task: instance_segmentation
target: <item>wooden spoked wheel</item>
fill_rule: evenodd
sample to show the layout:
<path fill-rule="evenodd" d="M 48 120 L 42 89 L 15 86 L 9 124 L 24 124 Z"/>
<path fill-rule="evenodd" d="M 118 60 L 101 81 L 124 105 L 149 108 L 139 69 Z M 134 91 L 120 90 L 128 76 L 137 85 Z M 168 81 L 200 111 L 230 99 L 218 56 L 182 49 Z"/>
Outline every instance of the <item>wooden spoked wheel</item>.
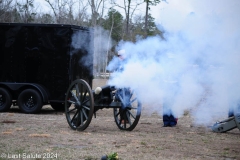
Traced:
<path fill-rule="evenodd" d="M 141 103 L 137 100 L 136 94 L 134 94 L 134 92 L 127 88 L 122 88 L 124 89 L 118 89 L 115 94 L 116 100 L 117 101 L 121 102 L 121 108 L 114 108 L 113 111 L 115 122 L 119 129 L 121 130 L 132 131 L 136 126 L 137 125 L 141 115 L 141 111 L 142 107 Z"/>
<path fill-rule="evenodd" d="M 89 125 L 92 119 L 93 114 L 94 110 L 94 102 L 92 90 L 87 82 L 81 79 L 76 79 L 78 80 L 73 81 L 71 85 L 69 87 L 66 95 L 65 102 L 65 113 L 67 121 L 69 125 L 72 129 L 82 131 L 86 129 Z"/>

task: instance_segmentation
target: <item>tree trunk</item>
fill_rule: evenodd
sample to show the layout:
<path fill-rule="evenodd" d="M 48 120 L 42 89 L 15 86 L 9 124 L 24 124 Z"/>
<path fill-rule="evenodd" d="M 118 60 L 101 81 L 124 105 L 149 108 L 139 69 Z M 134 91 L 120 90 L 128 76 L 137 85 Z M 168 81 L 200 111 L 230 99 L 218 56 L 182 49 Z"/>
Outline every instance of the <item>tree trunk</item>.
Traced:
<path fill-rule="evenodd" d="M 145 21 L 145 30 L 144 37 L 146 38 L 147 37 L 148 25 L 148 15 L 149 5 L 149 1 L 147 0 L 146 3 L 146 8 Z"/>
<path fill-rule="evenodd" d="M 114 17 L 112 15 L 112 23 L 109 35 L 108 42 L 108 48 L 110 48 L 109 45 L 110 45 L 111 37 L 112 32 L 114 24 L 114 19 L 113 21 Z M 108 61 L 109 51 L 110 50 L 107 50 L 107 54 L 105 64 L 104 71 L 105 75 L 104 78 L 106 78 L 106 70 Z"/>
<path fill-rule="evenodd" d="M 129 21 L 130 17 L 130 8 L 131 0 L 128 0 L 128 7 L 127 5 L 128 9 L 127 7 L 126 21 L 126 36 L 130 35 L 129 34 L 129 23 L 130 19 Z"/>

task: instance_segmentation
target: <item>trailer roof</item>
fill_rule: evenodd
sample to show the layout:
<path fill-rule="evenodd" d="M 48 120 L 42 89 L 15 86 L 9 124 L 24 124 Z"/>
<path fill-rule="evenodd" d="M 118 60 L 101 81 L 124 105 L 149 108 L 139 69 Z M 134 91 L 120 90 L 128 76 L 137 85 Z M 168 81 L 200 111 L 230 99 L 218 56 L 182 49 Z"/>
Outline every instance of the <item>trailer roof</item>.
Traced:
<path fill-rule="evenodd" d="M 34 26 L 49 27 L 56 27 L 54 28 L 58 27 L 69 28 L 80 29 L 85 30 L 89 30 L 89 28 L 81 26 L 66 24 L 50 24 L 34 23 L 0 23 L 0 25 L 8 25 L 12 26 L 10 25 L 15 26 L 15 25 L 20 26 Z"/>

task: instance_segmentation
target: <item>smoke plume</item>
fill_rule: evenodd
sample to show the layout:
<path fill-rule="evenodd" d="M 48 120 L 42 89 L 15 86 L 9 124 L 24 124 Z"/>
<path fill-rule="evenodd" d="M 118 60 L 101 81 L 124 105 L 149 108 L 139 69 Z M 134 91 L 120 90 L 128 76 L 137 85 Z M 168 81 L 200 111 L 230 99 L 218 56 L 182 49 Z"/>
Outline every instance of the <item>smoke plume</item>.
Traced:
<path fill-rule="evenodd" d="M 71 45 L 72 49 L 70 53 L 72 55 L 76 54 L 81 55 L 81 58 L 79 62 L 78 62 L 81 67 L 82 65 L 86 67 L 91 71 L 93 70 L 95 76 L 96 73 L 104 70 L 107 62 L 107 58 L 109 53 L 108 52 L 112 46 L 112 43 L 110 39 L 109 32 L 110 31 L 104 30 L 101 26 L 97 26 L 92 29 L 75 31 L 73 35 L 72 36 L 72 41 Z"/>
<path fill-rule="evenodd" d="M 164 29 L 164 40 L 160 36 L 150 37 L 139 41 L 135 43 L 127 42 L 121 42 L 118 46 L 118 50 L 123 49 L 126 51 L 127 59 L 124 64 L 124 71 L 113 73 L 111 78 L 108 83 L 117 87 L 130 87 L 134 89 L 139 98 L 148 112 L 151 113 L 157 111 L 161 116 L 163 104 L 170 106 L 175 116 L 181 117 L 185 110 L 189 110 L 196 124 L 207 125 L 214 123 L 216 119 L 223 119 L 227 118 L 229 108 L 236 107 L 240 100 L 240 52 L 240 17 L 240 1 L 236 0 L 229 1 L 219 0 L 213 0 L 209 1 L 205 0 L 199 1 L 195 0 L 191 1 L 185 0 L 169 0 L 168 3 L 160 3 L 158 23 L 159 29 Z M 113 66 L 113 61 L 110 65 Z"/>
<path fill-rule="evenodd" d="M 81 66 L 84 66 L 88 68 L 90 72 L 93 68 L 92 69 L 93 63 L 93 59 L 92 54 L 93 56 L 93 49 L 92 51 L 93 45 L 93 34 L 91 29 L 87 30 L 81 29 L 83 30 L 78 30 L 74 31 L 74 32 L 71 38 L 71 50 L 70 55 L 72 55 L 76 54 L 81 56 L 81 57 L 78 63 L 80 67 Z"/>

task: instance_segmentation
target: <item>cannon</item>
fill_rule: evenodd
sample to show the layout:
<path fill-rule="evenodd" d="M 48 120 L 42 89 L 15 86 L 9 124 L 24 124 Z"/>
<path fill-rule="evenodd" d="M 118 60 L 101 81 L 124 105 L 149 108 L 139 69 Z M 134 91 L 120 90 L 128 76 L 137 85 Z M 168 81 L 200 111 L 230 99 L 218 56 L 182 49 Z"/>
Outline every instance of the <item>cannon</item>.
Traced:
<path fill-rule="evenodd" d="M 73 81 L 69 87 L 66 94 L 65 103 L 65 113 L 67 121 L 70 127 L 75 130 L 82 131 L 86 129 L 89 125 L 94 114 L 96 118 L 96 113 L 99 109 L 108 108 L 113 108 L 113 116 L 116 124 L 120 130 L 132 131 L 136 126 L 140 118 L 142 106 L 140 101 L 138 100 L 135 92 L 129 88 L 116 88 L 113 86 L 108 85 L 100 87 L 98 87 L 94 90 L 91 89 L 89 85 L 85 80 L 81 79 L 76 79 L 78 80 Z"/>
<path fill-rule="evenodd" d="M 240 131 L 240 107 L 235 107 L 233 111 L 229 112 L 229 117 L 227 119 L 217 122 L 211 127 L 213 132 L 222 133 L 232 130 L 236 128 L 238 128 Z"/>
<path fill-rule="evenodd" d="M 219 122 L 217 122 L 212 126 L 212 130 L 213 132 L 222 133 L 229 131 L 233 129 L 238 128 L 240 131 L 240 111 L 235 113 L 234 112 L 234 116 L 230 117 L 229 118 Z"/>

